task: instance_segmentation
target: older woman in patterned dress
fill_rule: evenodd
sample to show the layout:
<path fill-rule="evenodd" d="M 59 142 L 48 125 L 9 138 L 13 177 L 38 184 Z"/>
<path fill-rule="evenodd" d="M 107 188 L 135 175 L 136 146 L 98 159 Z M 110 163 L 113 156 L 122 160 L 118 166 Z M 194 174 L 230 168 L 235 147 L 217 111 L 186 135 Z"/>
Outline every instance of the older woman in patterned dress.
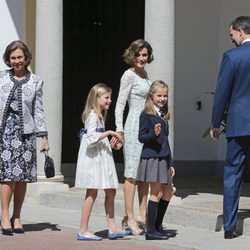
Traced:
<path fill-rule="evenodd" d="M 12 41 L 6 48 L 3 58 L 4 62 L 12 69 L 0 71 L 0 166 L 1 198 L 1 226 L 3 235 L 11 235 L 14 233 L 24 233 L 23 227 L 21 221 L 20 216 L 28 182 L 37 182 L 36 152 L 36 137 L 42 137 L 41 151 L 48 151 L 49 147 L 42 100 L 42 90 L 43 82 L 39 76 L 31 73 L 28 69 L 31 58 L 31 54 L 27 46 L 22 41 Z M 12 217 L 9 216 L 9 206 L 13 195 L 13 210 Z"/>

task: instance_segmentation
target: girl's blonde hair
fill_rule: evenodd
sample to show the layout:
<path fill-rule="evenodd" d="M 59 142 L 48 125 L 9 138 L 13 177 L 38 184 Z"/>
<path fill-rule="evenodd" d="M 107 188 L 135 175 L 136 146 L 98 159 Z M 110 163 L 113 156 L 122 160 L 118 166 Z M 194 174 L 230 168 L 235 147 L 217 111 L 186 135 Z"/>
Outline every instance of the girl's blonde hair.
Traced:
<path fill-rule="evenodd" d="M 153 82 L 149 90 L 146 100 L 144 110 L 145 114 L 156 115 L 156 112 L 154 106 L 153 100 L 153 96 L 156 91 L 156 88 L 166 88 L 168 92 L 168 85 L 164 82 L 160 80 L 157 80 Z M 161 109 L 165 119 L 170 119 L 170 114 L 168 108 L 168 100 L 162 109 Z"/>
<path fill-rule="evenodd" d="M 105 121 L 107 116 L 107 110 L 105 110 L 105 109 L 101 111 L 100 105 L 98 103 L 97 99 L 106 93 L 112 93 L 112 89 L 105 84 L 103 83 L 99 83 L 95 85 L 94 85 L 89 92 L 82 114 L 82 119 L 83 123 L 86 121 L 91 111 L 92 110 L 96 111 L 95 112 L 101 120 Z"/>

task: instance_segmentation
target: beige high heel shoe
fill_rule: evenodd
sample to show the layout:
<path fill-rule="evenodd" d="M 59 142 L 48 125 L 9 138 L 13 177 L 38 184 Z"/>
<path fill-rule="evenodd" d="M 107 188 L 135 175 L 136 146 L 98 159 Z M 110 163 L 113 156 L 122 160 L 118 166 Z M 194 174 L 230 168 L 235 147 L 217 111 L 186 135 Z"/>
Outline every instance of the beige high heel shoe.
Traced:
<path fill-rule="evenodd" d="M 173 189 L 172 194 L 173 196 L 176 192 L 176 188 L 173 184 L 172 186 Z"/>
<path fill-rule="evenodd" d="M 128 216 L 124 216 L 122 220 L 121 225 L 123 230 L 129 230 L 128 225 L 127 227 Z"/>
<path fill-rule="evenodd" d="M 140 229 L 137 224 L 136 220 L 134 218 L 130 218 L 129 220 L 128 218 L 127 225 L 128 229 L 130 230 L 133 235 L 142 235 L 144 232 L 144 230 Z"/>
<path fill-rule="evenodd" d="M 139 228 L 143 230 L 145 233 L 147 230 L 146 220 L 143 220 L 141 216 L 138 216 L 136 220 L 137 220 L 137 224 Z"/>

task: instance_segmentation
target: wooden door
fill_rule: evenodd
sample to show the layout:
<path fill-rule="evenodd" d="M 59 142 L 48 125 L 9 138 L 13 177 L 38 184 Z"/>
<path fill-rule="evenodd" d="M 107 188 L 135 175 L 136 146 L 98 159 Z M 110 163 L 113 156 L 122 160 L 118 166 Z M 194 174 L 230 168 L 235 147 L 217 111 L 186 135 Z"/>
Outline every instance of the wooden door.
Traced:
<path fill-rule="evenodd" d="M 123 61 L 122 56 L 123 52 L 133 40 L 144 37 L 144 0 L 63 0 L 63 33 L 64 37 L 63 54 L 63 128 L 62 163 L 76 163 L 79 146 L 79 139 L 76 134 L 82 126 L 81 117 L 81 113 L 90 88 L 95 84 L 99 82 L 105 83 L 113 89 L 111 107 L 108 114 L 108 119 L 106 125 L 106 129 L 114 129 L 114 110 L 119 88 L 120 77 L 128 67 Z M 123 162 L 122 151 L 114 152 L 115 162 Z"/>

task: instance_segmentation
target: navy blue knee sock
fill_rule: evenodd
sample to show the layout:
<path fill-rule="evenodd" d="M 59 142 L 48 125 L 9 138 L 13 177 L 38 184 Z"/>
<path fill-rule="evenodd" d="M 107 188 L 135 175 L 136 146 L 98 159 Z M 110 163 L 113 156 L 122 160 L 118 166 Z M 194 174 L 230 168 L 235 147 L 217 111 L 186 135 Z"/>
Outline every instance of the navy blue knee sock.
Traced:
<path fill-rule="evenodd" d="M 159 231 L 159 229 L 162 225 L 163 219 L 167 209 L 169 203 L 170 202 L 162 199 L 161 198 L 158 204 L 158 207 L 155 223 L 156 230 Z"/>
<path fill-rule="evenodd" d="M 149 200 L 148 205 L 147 226 L 147 231 L 148 233 L 152 233 L 156 231 L 155 227 L 155 223 L 158 207 L 158 202 L 155 202 L 151 200 Z"/>

